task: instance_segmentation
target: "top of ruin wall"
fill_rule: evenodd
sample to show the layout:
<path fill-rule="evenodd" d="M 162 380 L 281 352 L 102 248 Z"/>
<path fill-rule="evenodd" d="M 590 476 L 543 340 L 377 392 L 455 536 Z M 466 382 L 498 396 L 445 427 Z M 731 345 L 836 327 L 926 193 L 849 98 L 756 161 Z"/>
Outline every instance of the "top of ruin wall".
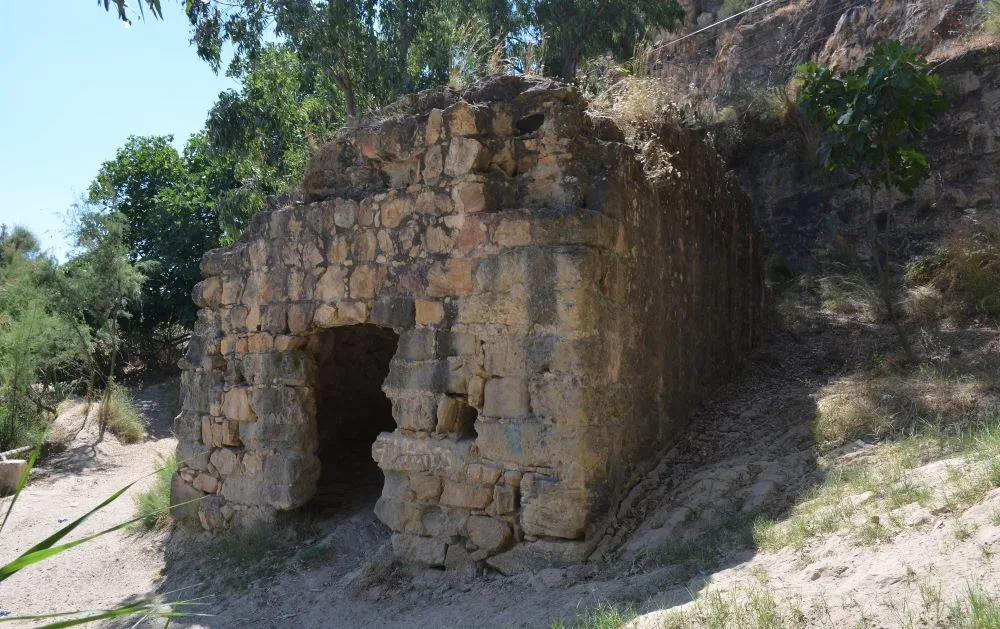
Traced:
<path fill-rule="evenodd" d="M 347 124 L 334 138 L 315 150 L 297 190 L 268 200 L 268 209 L 255 215 L 236 244 L 206 253 L 201 268 L 204 277 L 222 274 L 233 254 L 244 244 L 266 235 L 271 213 L 284 207 L 338 198 L 357 201 L 388 192 L 413 193 L 419 185 L 446 185 L 470 178 L 486 183 L 486 207 L 453 208 L 457 213 L 509 209 L 566 209 L 587 206 L 583 199 L 589 197 L 591 209 L 598 209 L 599 197 L 587 188 L 586 176 L 633 156 L 624 143 L 624 135 L 611 118 L 587 109 L 587 101 L 574 86 L 547 79 L 528 77 L 503 76 L 487 79 L 460 91 L 446 87 L 407 95 L 388 106 Z M 564 171 L 569 177 L 519 177 L 527 167 L 520 160 L 519 147 L 533 142 L 540 154 L 556 154 L 550 169 Z M 474 139 L 486 146 L 480 155 L 457 155 L 457 162 L 466 157 L 471 163 L 449 163 L 449 144 L 454 137 Z M 427 150 L 437 143 L 446 147 L 440 158 L 440 179 L 424 177 Z"/>

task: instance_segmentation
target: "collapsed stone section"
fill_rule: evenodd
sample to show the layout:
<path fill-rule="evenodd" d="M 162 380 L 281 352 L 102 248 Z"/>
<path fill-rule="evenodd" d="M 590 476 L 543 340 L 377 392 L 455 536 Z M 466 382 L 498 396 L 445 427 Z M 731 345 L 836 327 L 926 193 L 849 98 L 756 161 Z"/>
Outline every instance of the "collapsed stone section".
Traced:
<path fill-rule="evenodd" d="M 330 387 L 366 386 L 324 376 L 323 347 L 346 326 L 377 326 L 399 336 L 382 389 L 390 401 L 396 430 L 379 433 L 370 451 L 386 478 L 374 511 L 393 530 L 392 548 L 409 562 L 472 571 L 488 566 L 506 573 L 583 560 L 601 538 L 627 491 L 664 451 L 692 405 L 733 369 L 755 338 L 762 300 L 761 266 L 748 201 L 730 183 L 714 153 L 692 133 L 665 127 L 658 179 L 650 178 L 612 121 L 589 112 L 577 91 L 562 84 L 505 76 L 458 93 L 450 90 L 416 94 L 349 130 L 316 152 L 296 199 L 255 217 L 240 243 L 206 254 L 194 296 L 200 315 L 182 369 L 183 409 L 176 421 L 181 467 L 174 481 L 174 500 L 202 498 L 187 509 L 209 530 L 299 507 L 313 497 L 323 469 L 324 429 L 348 443 L 370 413 Z M 343 405 L 336 424 L 324 424 L 324 406 Z"/>

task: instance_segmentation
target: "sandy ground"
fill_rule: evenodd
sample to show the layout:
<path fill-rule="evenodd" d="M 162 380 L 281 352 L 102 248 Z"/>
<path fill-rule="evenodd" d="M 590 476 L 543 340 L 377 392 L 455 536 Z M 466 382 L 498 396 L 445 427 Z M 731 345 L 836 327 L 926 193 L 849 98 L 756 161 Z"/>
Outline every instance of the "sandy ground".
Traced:
<path fill-rule="evenodd" d="M 29 483 L 19 498 L 6 527 L 0 535 L 0 561 L 5 563 L 74 519 L 82 515 L 120 488 L 149 474 L 160 456 L 172 453 L 177 443 L 170 435 L 170 421 L 176 404 L 177 384 L 167 383 L 138 391 L 135 401 L 148 423 L 148 440 L 132 445 L 122 445 L 109 433 L 99 440 L 95 416 L 85 417 L 85 403 L 77 402 L 69 405 L 59 417 L 51 434 L 52 439 L 65 445 L 66 450 L 47 458 L 33 470 Z M 153 589 L 163 567 L 163 534 L 139 536 L 119 530 L 25 569 L 0 585 L 0 607 L 24 615 L 109 607 L 129 597 L 143 594 Z M 145 488 L 152 479 L 142 479 L 127 493 L 85 522 L 70 539 L 102 530 L 135 516 L 131 496 Z"/>
<path fill-rule="evenodd" d="M 387 546 L 388 532 L 370 512 L 371 495 L 345 510 L 300 516 L 288 524 L 285 542 L 251 541 L 240 563 L 219 554 L 205 533 L 181 530 L 145 536 L 115 534 L 24 572 L 0 587 L 0 606 L 22 613 L 116 605 L 135 596 L 185 591 L 167 598 L 204 597 L 203 616 L 176 624 L 193 628 L 268 627 L 397 628 L 468 627 L 549 627 L 557 621 L 572 621 L 603 603 L 628 607 L 642 614 L 635 626 L 645 629 L 670 625 L 673 612 L 690 610 L 710 592 L 737 592 L 765 580 L 768 593 L 801 611 L 792 626 L 936 626 L 949 602 L 973 585 L 1000 594 L 996 551 L 1000 551 L 1000 493 L 994 491 L 966 512 L 908 507 L 901 517 L 911 524 L 882 543 L 861 547 L 851 541 L 849 532 L 832 534 L 814 543 L 807 556 L 788 549 L 776 553 L 720 546 L 714 536 L 734 513 L 765 513 L 778 519 L 821 478 L 811 424 L 817 390 L 838 376 L 859 368 L 873 346 L 892 345 L 891 335 L 858 322 L 818 318 L 778 333 L 752 360 L 744 374 L 716 394 L 678 438 L 677 444 L 635 489 L 619 514 L 620 527 L 608 533 L 589 564 L 511 577 L 489 575 L 472 578 L 440 571 L 411 569 L 394 562 Z M 8 558 L 119 487 L 151 470 L 157 453 L 170 451 L 175 443 L 167 436 L 124 448 L 111 439 L 95 446 L 85 430 L 66 453 L 46 463 L 33 480 L 0 544 L 0 559 Z M 663 552 L 681 541 L 706 549 L 712 561 L 696 565 Z M 92 531 L 131 516 L 133 507 L 126 497 L 86 528 Z M 947 478 L 946 467 L 966 464 L 958 460 L 932 463 L 913 472 L 928 478 Z M 139 395 L 151 417 L 156 416 L 163 392 L 145 391 Z M 996 341 L 996 331 L 985 331 L 975 342 Z M 844 449 L 843 457 L 859 456 L 859 447 Z"/>

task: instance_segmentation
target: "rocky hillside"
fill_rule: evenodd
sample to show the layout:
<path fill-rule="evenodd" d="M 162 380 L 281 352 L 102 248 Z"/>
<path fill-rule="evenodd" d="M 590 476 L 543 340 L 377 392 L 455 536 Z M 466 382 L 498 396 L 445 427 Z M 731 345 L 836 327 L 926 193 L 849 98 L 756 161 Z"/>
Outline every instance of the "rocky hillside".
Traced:
<path fill-rule="evenodd" d="M 849 4 L 840 0 L 775 1 L 720 26 L 683 38 L 719 16 L 721 0 L 698 0 L 687 3 L 691 25 L 688 30 L 662 37 L 650 53 L 650 73 L 658 79 L 671 98 L 690 111 L 716 135 L 720 149 L 755 202 L 758 221 L 771 238 L 773 249 L 794 268 L 809 268 L 818 253 L 830 248 L 833 234 L 850 234 L 859 230 L 854 209 L 861 200 L 846 178 L 828 177 L 815 168 L 816 134 L 794 114 L 794 67 L 809 60 L 847 68 L 861 61 L 874 40 L 892 38 L 919 47 L 948 87 L 952 107 L 931 132 L 925 144 L 933 174 L 911 199 L 885 194 L 878 202 L 889 204 L 898 223 L 898 245 L 908 253 L 920 253 L 942 230 L 970 212 L 993 212 L 1000 189 L 994 174 L 999 163 L 997 151 L 1000 132 L 1000 50 L 997 37 L 987 28 L 985 4 L 977 0 L 876 0 Z"/>

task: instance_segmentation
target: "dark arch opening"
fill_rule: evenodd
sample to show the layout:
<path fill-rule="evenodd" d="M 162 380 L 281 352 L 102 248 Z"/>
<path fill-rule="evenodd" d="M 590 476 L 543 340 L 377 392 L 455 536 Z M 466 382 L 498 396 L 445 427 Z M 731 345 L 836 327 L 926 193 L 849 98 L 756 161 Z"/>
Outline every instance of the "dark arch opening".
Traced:
<path fill-rule="evenodd" d="M 391 403 L 381 388 L 389 372 L 389 366 L 398 344 L 398 335 L 390 329 L 368 324 L 330 328 L 310 338 L 308 349 L 316 362 L 315 398 L 321 472 L 313 499 L 308 503 L 311 511 L 346 511 L 373 507 L 382 490 L 384 476 L 370 454 L 372 445 L 379 433 L 396 429 Z"/>

